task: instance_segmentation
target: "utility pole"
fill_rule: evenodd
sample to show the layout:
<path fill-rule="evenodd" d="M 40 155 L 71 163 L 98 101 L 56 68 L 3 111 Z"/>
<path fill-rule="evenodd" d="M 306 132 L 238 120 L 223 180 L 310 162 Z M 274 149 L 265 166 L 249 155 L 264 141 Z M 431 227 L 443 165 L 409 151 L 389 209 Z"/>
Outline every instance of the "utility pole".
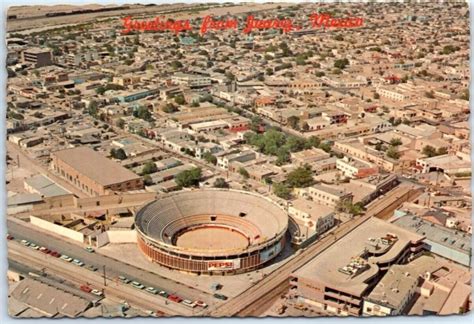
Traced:
<path fill-rule="evenodd" d="M 106 267 L 107 266 L 103 265 L 103 272 L 104 286 L 107 286 L 106 277 Z"/>

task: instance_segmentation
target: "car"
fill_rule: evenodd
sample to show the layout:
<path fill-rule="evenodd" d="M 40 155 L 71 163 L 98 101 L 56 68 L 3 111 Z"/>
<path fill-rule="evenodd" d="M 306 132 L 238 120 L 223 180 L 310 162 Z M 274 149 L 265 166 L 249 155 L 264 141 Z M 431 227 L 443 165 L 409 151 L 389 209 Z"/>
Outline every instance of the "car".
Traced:
<path fill-rule="evenodd" d="M 172 301 L 177 302 L 175 303 L 180 303 L 182 300 L 183 299 L 178 296 L 171 294 L 167 297 L 167 298 Z"/>
<path fill-rule="evenodd" d="M 159 292 L 158 291 L 156 288 L 152 287 L 149 287 L 145 288 L 146 291 L 152 294 L 156 294 L 155 295 Z"/>
<path fill-rule="evenodd" d="M 73 260 L 72 258 L 66 255 L 61 255 L 60 259 L 61 257 L 61 259 L 66 261 L 68 262 L 72 262 Z"/>
<path fill-rule="evenodd" d="M 134 288 L 141 289 L 143 289 L 145 286 L 142 284 L 136 281 L 132 281 L 131 284 Z"/>
<path fill-rule="evenodd" d="M 202 301 L 198 300 L 199 301 L 195 301 L 196 306 L 202 307 L 203 308 L 207 308 L 208 306 L 207 304 Z"/>
<path fill-rule="evenodd" d="M 164 315 L 166 314 L 162 311 L 158 310 L 155 312 L 155 316 L 158 317 L 166 316 Z"/>
<path fill-rule="evenodd" d="M 12 235 L 8 234 L 7 236 L 7 240 L 13 240 L 14 238 Z"/>
<path fill-rule="evenodd" d="M 58 258 L 62 255 L 56 251 L 50 251 L 50 255 L 54 257 Z"/>
<path fill-rule="evenodd" d="M 213 296 L 218 299 L 225 300 L 229 299 L 224 295 L 215 293 Z"/>
<path fill-rule="evenodd" d="M 80 266 L 84 266 L 84 263 L 78 259 L 73 259 L 72 263 L 75 265 Z"/>
<path fill-rule="evenodd" d="M 196 307 L 196 304 L 193 302 L 189 300 L 185 299 L 181 301 L 182 304 L 188 307 L 192 308 Z"/>
<path fill-rule="evenodd" d="M 92 253 L 96 251 L 91 247 L 86 247 L 85 250 L 90 253 Z"/>
<path fill-rule="evenodd" d="M 22 244 L 26 246 L 29 246 L 30 244 L 30 242 L 24 239 L 22 239 L 21 241 L 21 245 Z"/>
<path fill-rule="evenodd" d="M 85 285 L 81 285 L 80 288 L 82 291 L 89 293 L 92 291 L 92 288 L 88 287 L 90 286 Z"/>
<path fill-rule="evenodd" d="M 87 269 L 93 272 L 97 271 L 98 269 L 98 268 L 92 265 L 87 265 L 86 268 Z"/>
<path fill-rule="evenodd" d="M 46 254 L 49 254 L 50 250 L 47 248 L 43 246 L 39 248 L 39 251 Z"/>
<path fill-rule="evenodd" d="M 122 282 L 127 284 L 131 282 L 131 280 L 124 276 L 119 276 L 118 279 Z"/>
<path fill-rule="evenodd" d="M 103 296 L 103 295 L 102 291 L 96 289 L 92 289 L 91 292 L 93 294 L 97 296 Z"/>
<path fill-rule="evenodd" d="M 170 295 L 165 291 L 161 290 L 163 291 L 159 291 L 158 294 L 163 297 L 166 298 Z"/>
<path fill-rule="evenodd" d="M 31 243 L 30 242 L 29 247 L 36 250 L 38 250 L 41 248 L 39 246 L 33 243 Z"/>

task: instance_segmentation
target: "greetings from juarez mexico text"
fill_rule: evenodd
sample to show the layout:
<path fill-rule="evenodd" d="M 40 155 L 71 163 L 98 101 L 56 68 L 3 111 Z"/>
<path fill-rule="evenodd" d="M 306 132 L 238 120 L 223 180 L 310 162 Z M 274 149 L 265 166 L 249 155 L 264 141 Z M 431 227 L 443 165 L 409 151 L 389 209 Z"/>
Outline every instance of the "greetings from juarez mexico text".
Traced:
<path fill-rule="evenodd" d="M 312 14 L 308 17 L 307 26 L 302 26 L 295 23 L 293 19 L 285 18 L 259 19 L 251 15 L 247 16 L 241 27 L 237 18 L 216 19 L 212 16 L 205 16 L 202 20 L 199 26 L 199 31 L 202 36 L 209 31 L 230 30 L 234 30 L 238 31 L 240 26 L 243 33 L 248 34 L 254 31 L 271 29 L 280 30 L 284 33 L 303 29 L 318 28 L 325 28 L 329 29 L 336 28 L 356 28 L 364 26 L 364 19 L 360 17 L 350 17 L 337 18 L 333 17 L 329 14 L 321 13 L 323 14 Z M 122 33 L 127 33 L 135 31 L 170 31 L 178 33 L 195 29 L 190 20 L 176 20 L 157 17 L 151 20 L 136 20 L 129 16 L 122 19 L 123 23 L 123 28 Z"/>

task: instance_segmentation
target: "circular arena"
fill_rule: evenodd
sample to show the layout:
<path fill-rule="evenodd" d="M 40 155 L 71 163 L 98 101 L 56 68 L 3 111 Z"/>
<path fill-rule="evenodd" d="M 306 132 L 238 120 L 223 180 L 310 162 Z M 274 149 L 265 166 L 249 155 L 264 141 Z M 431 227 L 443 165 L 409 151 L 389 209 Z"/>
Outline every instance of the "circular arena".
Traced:
<path fill-rule="evenodd" d="M 288 225 L 288 216 L 284 209 L 265 197 L 253 193 L 233 190 L 205 189 L 206 190 L 185 191 L 169 194 L 145 205 L 138 212 L 135 219 L 135 226 L 138 233 L 137 238 L 139 248 L 150 260 L 164 266 L 178 270 L 203 274 L 230 274 L 246 272 L 262 266 L 280 253 L 285 243 L 285 235 Z"/>

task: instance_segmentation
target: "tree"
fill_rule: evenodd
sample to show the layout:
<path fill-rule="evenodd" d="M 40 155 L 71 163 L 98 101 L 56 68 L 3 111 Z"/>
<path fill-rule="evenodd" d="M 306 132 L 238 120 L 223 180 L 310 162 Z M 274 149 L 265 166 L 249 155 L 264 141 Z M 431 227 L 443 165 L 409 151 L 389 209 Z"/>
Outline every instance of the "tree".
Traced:
<path fill-rule="evenodd" d="M 319 146 L 319 148 L 323 150 L 327 153 L 329 153 L 331 150 L 331 146 L 330 144 L 326 142 L 327 143 L 321 143 Z"/>
<path fill-rule="evenodd" d="M 213 187 L 218 188 L 229 188 L 229 184 L 226 182 L 224 178 L 217 178 L 214 182 Z"/>
<path fill-rule="evenodd" d="M 397 148 L 396 146 L 391 146 L 386 150 L 387 157 L 397 160 L 400 158 L 400 153 Z"/>
<path fill-rule="evenodd" d="M 425 97 L 432 99 L 434 98 L 434 92 L 432 91 L 427 92 L 429 91 L 425 92 Z"/>
<path fill-rule="evenodd" d="M 293 187 L 300 188 L 307 187 L 313 184 L 314 181 L 312 172 L 311 167 L 307 164 L 303 166 L 297 168 L 289 173 L 286 178 L 286 183 L 287 183 L 289 187 Z"/>
<path fill-rule="evenodd" d="M 202 170 L 199 168 L 194 168 L 192 169 L 183 171 L 176 175 L 175 180 L 177 184 L 181 187 L 186 187 L 197 186 L 202 176 Z"/>
<path fill-rule="evenodd" d="M 296 58 L 296 64 L 299 65 L 305 65 L 306 63 L 306 59 L 304 55 L 298 55 Z"/>
<path fill-rule="evenodd" d="M 117 120 L 116 125 L 118 127 L 121 129 L 123 129 L 125 125 L 125 121 L 124 120 L 120 118 L 120 119 Z"/>
<path fill-rule="evenodd" d="M 287 147 L 290 152 L 297 152 L 302 150 L 305 148 L 306 142 L 303 138 L 298 137 L 294 136 L 289 136 L 286 141 L 286 143 L 284 146 L 286 149 Z"/>
<path fill-rule="evenodd" d="M 437 155 L 444 155 L 448 153 L 448 151 L 446 147 L 440 147 L 442 148 L 438 148 L 437 153 Z"/>
<path fill-rule="evenodd" d="M 262 118 L 258 116 L 252 116 L 251 121 L 249 126 L 250 130 L 254 131 L 255 132 L 259 132 L 260 128 L 260 126 L 262 123 Z"/>
<path fill-rule="evenodd" d="M 342 70 L 343 69 L 348 65 L 349 65 L 349 61 L 346 57 L 345 59 L 339 59 L 335 61 L 334 66 L 334 67 Z"/>
<path fill-rule="evenodd" d="M 354 216 L 363 213 L 364 209 L 361 203 L 352 204 L 352 202 L 347 200 L 341 200 L 337 202 L 335 209 L 339 212 L 345 212 L 350 214 Z"/>
<path fill-rule="evenodd" d="M 150 175 L 148 174 L 147 174 L 143 177 L 145 185 L 148 186 L 152 185 L 153 183 L 153 181 Z"/>
<path fill-rule="evenodd" d="M 241 167 L 240 167 L 238 171 L 240 175 L 244 177 L 244 179 L 248 179 L 250 176 L 248 172 L 245 168 Z"/>
<path fill-rule="evenodd" d="M 290 116 L 287 120 L 289 126 L 294 129 L 297 130 L 299 130 L 300 126 L 299 128 L 300 118 L 297 116 Z"/>
<path fill-rule="evenodd" d="M 400 138 L 392 138 L 390 142 L 390 145 L 395 146 L 403 145 L 402 144 L 402 142 Z"/>
<path fill-rule="evenodd" d="M 308 149 L 314 147 L 318 148 L 321 143 L 321 141 L 319 137 L 313 135 L 309 137 L 306 143 L 306 147 L 304 147 Z"/>
<path fill-rule="evenodd" d="M 186 103 L 186 101 L 183 95 L 181 94 L 177 96 L 176 95 L 175 100 L 176 104 L 181 105 L 187 104 Z"/>
<path fill-rule="evenodd" d="M 144 166 L 142 170 L 142 174 L 146 175 L 149 174 L 154 173 L 158 171 L 158 169 L 155 163 L 150 161 L 149 160 Z"/>
<path fill-rule="evenodd" d="M 183 64 L 181 62 L 177 61 L 173 61 L 171 64 L 171 67 L 174 69 L 178 69 L 183 67 Z"/>
<path fill-rule="evenodd" d="M 89 103 L 87 111 L 88 113 L 88 114 L 95 118 L 97 117 L 98 111 L 98 107 L 97 103 L 93 100 Z"/>
<path fill-rule="evenodd" d="M 431 157 L 436 156 L 436 150 L 433 146 L 427 145 L 422 149 L 422 154 L 423 154 L 428 157 Z"/>
<path fill-rule="evenodd" d="M 139 107 L 133 111 L 133 115 L 134 117 L 142 119 L 146 121 L 152 121 L 153 119 L 150 111 L 146 107 L 142 106 Z"/>
<path fill-rule="evenodd" d="M 125 152 L 122 148 L 116 149 L 112 148 L 110 152 L 110 154 L 113 158 L 123 160 L 127 158 L 127 156 Z"/>
<path fill-rule="evenodd" d="M 95 91 L 97 94 L 102 95 L 105 93 L 106 89 L 104 86 L 100 86 L 96 88 Z"/>
<path fill-rule="evenodd" d="M 281 147 L 283 148 L 278 149 L 276 156 L 277 156 L 276 165 L 280 166 L 290 162 L 290 154 L 287 148 Z"/>
<path fill-rule="evenodd" d="M 163 112 L 168 113 L 172 113 L 178 111 L 178 109 L 175 105 L 171 103 L 167 103 L 162 109 Z"/>
<path fill-rule="evenodd" d="M 206 162 L 211 163 L 214 165 L 218 164 L 217 163 L 217 158 L 209 152 L 205 152 L 203 155 L 203 158 Z"/>
<path fill-rule="evenodd" d="M 374 95 L 374 99 L 380 99 L 380 97 L 379 93 L 375 93 Z"/>
<path fill-rule="evenodd" d="M 291 198 L 291 190 L 288 186 L 283 183 L 279 182 L 281 183 L 273 183 L 273 191 L 276 196 L 283 199 L 288 200 Z"/>

